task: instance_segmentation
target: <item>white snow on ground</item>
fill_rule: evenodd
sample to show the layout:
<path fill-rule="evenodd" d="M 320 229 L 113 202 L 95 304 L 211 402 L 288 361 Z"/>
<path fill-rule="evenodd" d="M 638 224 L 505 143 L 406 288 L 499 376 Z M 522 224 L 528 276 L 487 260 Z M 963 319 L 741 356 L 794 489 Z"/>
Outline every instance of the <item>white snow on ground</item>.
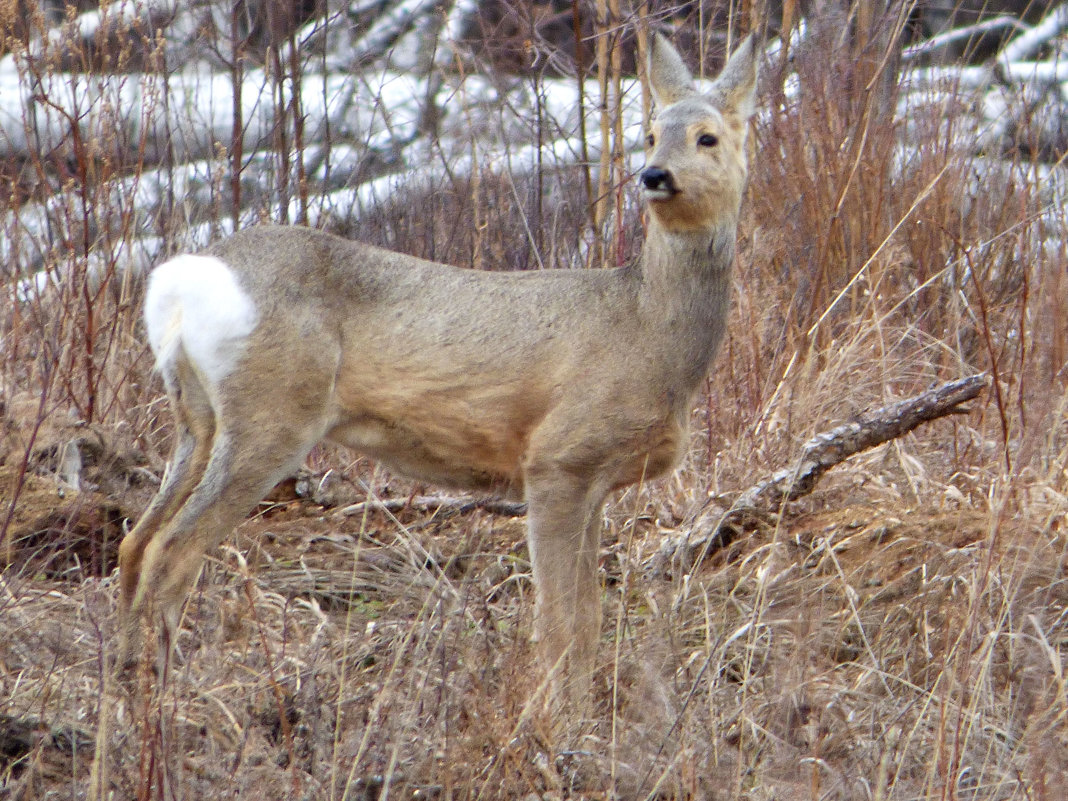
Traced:
<path fill-rule="evenodd" d="M 267 210 L 271 219 L 299 219 L 304 212 L 313 226 L 327 215 L 365 210 L 472 172 L 475 157 L 479 171 L 519 174 L 570 167 L 587 157 L 595 170 L 600 157 L 600 88 L 594 79 L 584 84 L 586 148 L 579 138 L 579 91 L 574 80 L 543 80 L 535 86 L 527 79 L 491 79 L 474 73 L 461 77 L 433 66 L 453 57 L 449 44 L 474 0 L 458 0 L 442 23 L 443 41 L 423 72 L 393 69 L 399 55 L 353 67 L 360 53 L 341 50 L 327 58 L 311 56 L 298 87 L 259 69 L 248 69 L 239 88 L 247 210 L 238 215 L 237 226 L 264 217 L 262 177 L 282 169 L 273 143 L 280 106 L 288 108 L 299 96 L 305 147 L 295 153 L 291 129 L 286 130 L 290 166 L 302 161 L 312 187 L 306 210 L 295 200 L 277 202 Z M 64 41 L 58 32 L 30 46 L 29 55 L 0 57 L 0 158 L 9 159 L 68 146 L 75 126 L 84 142 L 95 142 L 104 131 L 114 140 L 101 147 L 143 148 L 147 166 L 138 176 L 115 179 L 93 199 L 98 205 L 130 212 L 133 236 L 101 237 L 100 253 L 91 257 L 90 274 L 105 275 L 112 269 L 144 270 L 165 252 L 156 222 L 162 212 L 191 214 L 179 245 L 193 249 L 235 226 L 231 215 L 209 225 L 198 223 L 191 211 L 219 204 L 219 176 L 230 172 L 225 150 L 234 139 L 235 90 L 231 75 L 196 59 L 171 74 L 69 74 L 42 68 L 36 57 Z M 1033 28 L 1005 18 L 982 23 L 982 27 L 1012 26 L 1020 31 L 988 66 L 908 66 L 956 34 L 951 31 L 907 49 L 898 111 L 903 134 L 893 163 L 905 171 L 923 133 L 920 117 L 954 108 L 953 147 L 985 154 L 994 170 L 1007 137 L 1024 112 L 1058 135 L 1063 103 L 1068 103 L 1068 58 L 1061 60 L 1058 43 L 1068 27 L 1068 6 L 1060 6 Z M 27 203 L 0 219 L 0 263 L 19 300 L 31 298 L 63 279 L 49 258 L 57 243 L 77 227 L 77 190 L 66 189 L 41 202 Z M 368 59 L 383 42 L 411 42 L 433 1 L 400 0 L 357 40 Z M 641 165 L 643 130 L 640 87 L 633 78 L 622 84 L 623 127 L 631 168 Z M 326 36 L 352 37 L 342 10 L 305 27 L 296 37 L 310 49 Z M 98 13 L 76 17 L 63 35 L 91 36 L 106 22 Z M 144 12 L 145 1 L 113 3 L 107 14 L 124 20 Z M 1046 172 L 1051 208 L 1065 198 L 1060 173 Z M 429 149 L 424 128 L 429 107 L 436 110 L 434 147 Z M 148 0 L 158 14 L 179 8 L 170 0 Z M 767 47 L 768 63 L 779 62 L 782 44 L 773 40 Z M 803 24 L 794 31 L 790 49 L 800 47 L 807 32 Z M 1061 229 L 1061 214 L 1044 225 L 1045 236 Z M 787 80 L 787 103 L 802 90 L 797 82 Z M 353 14 L 374 4 L 363 0 L 347 10 Z M 179 12 L 174 29 L 189 35 Z M 533 144 L 536 119 L 544 141 Z"/>

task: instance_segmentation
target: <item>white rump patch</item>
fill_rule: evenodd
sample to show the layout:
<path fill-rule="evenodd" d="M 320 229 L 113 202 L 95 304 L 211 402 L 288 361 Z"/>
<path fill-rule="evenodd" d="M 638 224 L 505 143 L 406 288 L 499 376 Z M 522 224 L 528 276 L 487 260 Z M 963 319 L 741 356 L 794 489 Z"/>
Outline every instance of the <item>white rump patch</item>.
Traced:
<path fill-rule="evenodd" d="M 180 346 L 197 368 L 212 384 L 216 384 L 228 374 L 243 351 L 247 340 L 257 323 L 257 312 L 252 300 L 239 284 L 231 268 L 222 260 L 212 256 L 180 255 L 156 267 L 150 275 L 145 301 L 144 313 L 150 345 L 156 357 L 156 365 L 169 383 L 172 379 L 175 359 Z"/>

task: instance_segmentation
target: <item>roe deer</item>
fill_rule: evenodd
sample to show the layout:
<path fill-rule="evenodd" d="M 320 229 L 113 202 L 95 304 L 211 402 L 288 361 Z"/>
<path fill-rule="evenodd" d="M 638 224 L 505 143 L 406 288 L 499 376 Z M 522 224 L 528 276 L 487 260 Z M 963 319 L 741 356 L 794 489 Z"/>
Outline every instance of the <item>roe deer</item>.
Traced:
<path fill-rule="evenodd" d="M 587 702 L 602 619 L 597 567 L 603 504 L 608 492 L 671 470 L 687 448 L 690 407 L 724 334 L 740 203 L 747 175 L 746 140 L 757 80 L 757 54 L 749 38 L 737 49 L 707 93 L 701 93 L 673 45 L 657 35 L 651 43 L 647 72 L 659 110 L 648 138 L 648 165 L 639 177 L 649 211 L 647 237 L 640 261 L 620 269 L 481 272 L 433 263 L 302 227 L 257 227 L 240 232 L 199 255 L 180 255 L 153 270 L 144 303 L 148 336 L 177 421 L 173 457 L 158 493 L 120 548 L 123 659 L 131 658 L 138 618 L 153 607 L 162 619 L 161 639 L 171 644 L 184 600 L 207 550 L 217 546 L 275 484 L 296 470 L 316 442 L 327 439 L 349 446 L 410 477 L 447 486 L 524 498 L 528 504 L 528 540 L 535 589 L 535 637 L 556 701 Z"/>

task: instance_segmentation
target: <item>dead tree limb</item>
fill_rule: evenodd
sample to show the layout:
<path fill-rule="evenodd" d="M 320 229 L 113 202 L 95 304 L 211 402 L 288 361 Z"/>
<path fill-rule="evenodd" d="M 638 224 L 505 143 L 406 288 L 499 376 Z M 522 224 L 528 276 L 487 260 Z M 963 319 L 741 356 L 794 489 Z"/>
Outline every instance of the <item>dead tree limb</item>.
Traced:
<path fill-rule="evenodd" d="M 780 470 L 742 493 L 726 511 L 711 515 L 705 513 L 686 535 L 668 540 L 648 562 L 648 571 L 654 576 L 681 568 L 687 571 L 718 543 L 725 542 L 728 527 L 736 525 L 739 519 L 779 514 L 786 504 L 812 492 L 820 478 L 831 468 L 856 454 L 904 435 L 926 422 L 949 415 L 968 412 L 961 405 L 974 398 L 990 383 L 986 374 L 977 374 L 932 388 L 918 395 L 867 413 L 853 421 L 816 435 L 806 443 L 796 465 Z"/>
<path fill-rule="evenodd" d="M 805 443 L 798 466 L 777 471 L 774 475 L 742 493 L 733 506 L 776 512 L 783 504 L 809 494 L 827 470 L 856 454 L 904 435 L 926 422 L 953 414 L 967 413 L 960 405 L 976 397 L 990 382 L 984 373 L 940 385 L 915 396 L 865 414 L 856 420 L 815 436 Z"/>

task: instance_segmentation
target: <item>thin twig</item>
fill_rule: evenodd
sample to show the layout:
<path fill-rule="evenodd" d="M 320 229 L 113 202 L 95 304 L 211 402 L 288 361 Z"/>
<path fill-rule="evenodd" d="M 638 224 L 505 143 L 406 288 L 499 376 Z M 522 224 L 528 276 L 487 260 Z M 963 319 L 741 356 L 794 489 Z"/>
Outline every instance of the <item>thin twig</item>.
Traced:
<path fill-rule="evenodd" d="M 438 495 L 369 500 L 349 505 L 339 510 L 338 514 L 346 516 L 355 516 L 364 514 L 365 510 L 394 512 L 408 510 L 426 513 L 463 514 L 479 509 L 503 516 L 515 517 L 525 515 L 527 508 L 525 503 L 506 501 L 498 499 L 481 499 L 465 497 L 439 496 Z"/>

